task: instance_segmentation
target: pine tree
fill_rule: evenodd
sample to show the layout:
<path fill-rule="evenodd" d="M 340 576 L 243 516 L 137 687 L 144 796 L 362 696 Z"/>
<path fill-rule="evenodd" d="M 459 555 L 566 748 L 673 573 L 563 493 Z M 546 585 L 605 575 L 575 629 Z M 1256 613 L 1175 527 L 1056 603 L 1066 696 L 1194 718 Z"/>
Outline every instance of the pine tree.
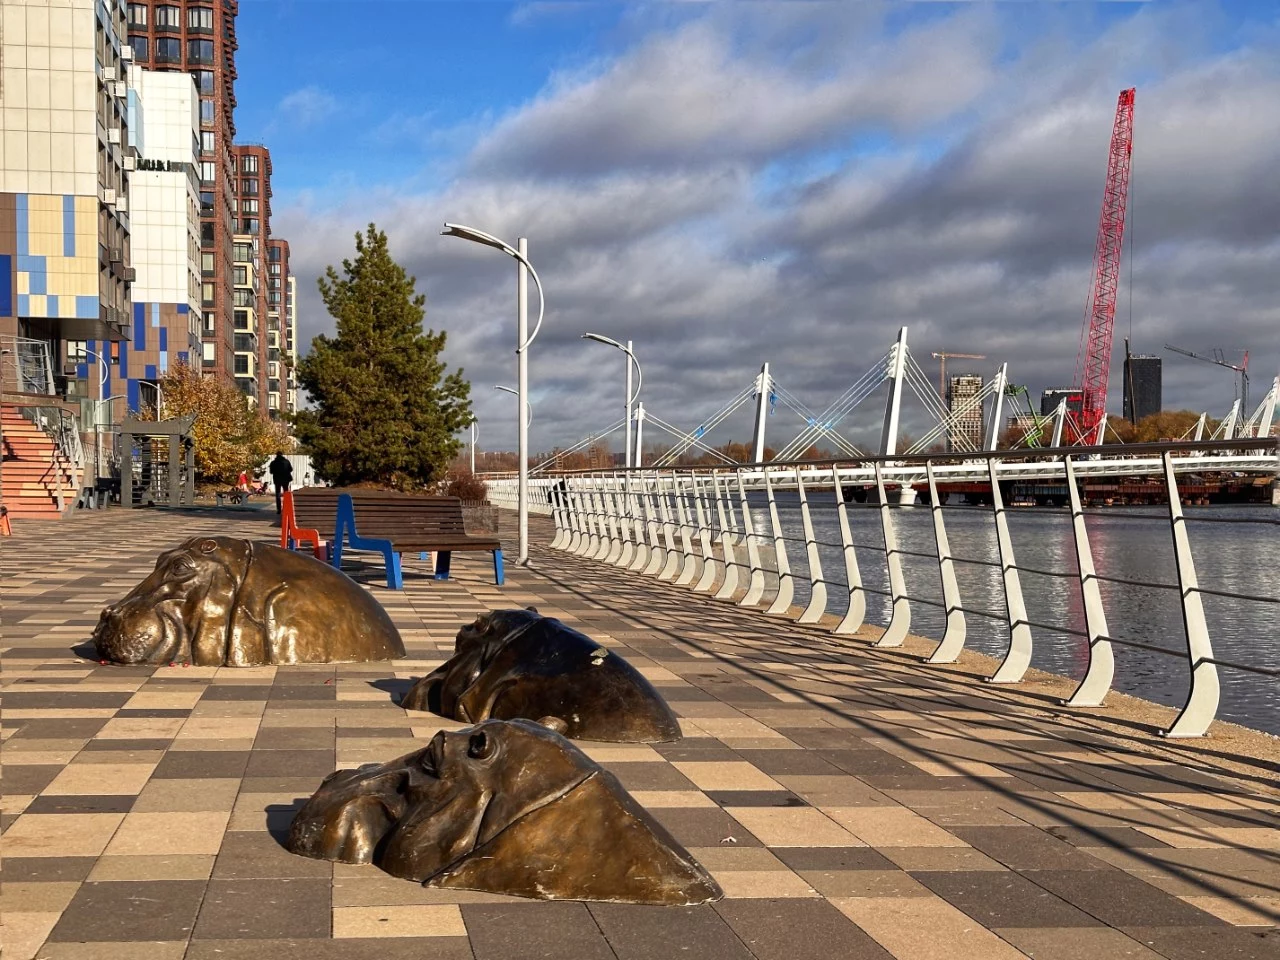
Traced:
<path fill-rule="evenodd" d="M 448 374 L 440 356 L 446 342 L 446 332 L 423 331 L 425 296 L 415 294 L 415 279 L 390 257 L 386 235 L 370 224 L 365 235 L 356 234 L 356 258 L 343 261 L 341 277 L 331 265 L 318 285 L 329 314 L 336 319 L 336 337 L 315 336 L 310 353 L 298 362 L 298 381 L 316 405 L 295 415 L 295 433 L 312 458 L 317 475 L 337 485 L 365 483 L 408 490 L 443 477 L 462 443 L 453 435 L 471 422 L 470 387 L 460 370 Z"/>

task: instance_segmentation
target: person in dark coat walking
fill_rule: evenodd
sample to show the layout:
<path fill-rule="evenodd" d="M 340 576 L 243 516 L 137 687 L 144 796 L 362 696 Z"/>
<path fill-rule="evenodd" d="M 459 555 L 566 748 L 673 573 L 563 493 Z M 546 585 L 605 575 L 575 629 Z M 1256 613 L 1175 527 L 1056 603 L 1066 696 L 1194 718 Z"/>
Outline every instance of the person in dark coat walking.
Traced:
<path fill-rule="evenodd" d="M 277 451 L 276 455 L 269 465 L 269 471 L 275 487 L 276 511 L 278 516 L 282 511 L 282 494 L 289 489 L 292 481 L 293 469 L 290 462 L 281 451 Z"/>

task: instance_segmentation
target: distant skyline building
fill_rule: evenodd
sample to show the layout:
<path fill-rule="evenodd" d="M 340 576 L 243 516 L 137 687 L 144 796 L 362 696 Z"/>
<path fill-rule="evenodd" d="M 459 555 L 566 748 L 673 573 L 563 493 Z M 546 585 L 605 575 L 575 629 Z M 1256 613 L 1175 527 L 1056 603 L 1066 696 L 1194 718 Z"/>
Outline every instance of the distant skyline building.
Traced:
<path fill-rule="evenodd" d="M 286 298 L 287 316 L 283 324 L 284 344 L 283 352 L 288 357 L 288 364 L 284 372 L 284 377 L 286 386 L 284 408 L 286 413 L 293 414 L 298 411 L 297 369 L 298 357 L 298 327 L 296 285 L 296 275 L 290 272 L 286 284 L 287 293 Z"/>
<path fill-rule="evenodd" d="M 257 324 L 254 347 L 257 354 L 254 399 L 259 409 L 268 410 L 267 359 L 268 351 L 265 331 L 267 320 L 268 286 L 266 260 L 270 231 L 271 161 L 269 151 L 261 145 L 233 145 L 233 229 L 237 235 L 251 237 L 254 254 L 253 267 L 258 280 L 255 292 L 256 301 L 254 305 Z M 236 322 L 237 339 L 241 334 L 241 327 Z"/>
<path fill-rule="evenodd" d="M 135 271 L 132 293 L 132 324 L 125 392 L 130 413 L 159 403 L 157 383 L 178 362 L 199 368 L 201 353 L 199 190 L 197 176 L 199 123 L 197 94 L 193 80 L 188 74 L 150 71 L 134 65 L 130 70 L 130 132 L 138 155 L 130 175 L 131 263 Z"/>
<path fill-rule="evenodd" d="M 268 241 L 266 310 L 267 322 L 265 367 L 266 371 L 267 409 L 272 419 L 278 419 L 287 411 L 288 401 L 286 375 L 289 366 L 287 329 L 289 308 L 289 246 L 286 240 L 272 239 Z"/>
<path fill-rule="evenodd" d="M 1077 387 L 1069 388 L 1046 388 L 1041 395 L 1041 416 L 1049 416 L 1055 413 L 1061 401 L 1065 398 L 1067 402 L 1067 413 L 1072 414 L 1078 414 L 1082 412 L 1083 406 L 1083 391 Z"/>
<path fill-rule="evenodd" d="M 234 349 L 233 372 L 236 385 L 249 399 L 252 405 L 258 407 L 258 382 L 260 374 L 258 338 L 261 327 L 259 309 L 259 286 L 262 280 L 259 274 L 259 257 L 257 251 L 257 238 L 247 234 L 234 234 L 233 239 L 233 283 Z"/>
<path fill-rule="evenodd" d="M 1135 424 L 1146 417 L 1160 412 L 1162 408 L 1162 360 L 1159 356 L 1145 355 L 1130 355 L 1126 357 L 1124 372 L 1123 413 L 1124 418 Z"/>
<path fill-rule="evenodd" d="M 947 396 L 948 411 L 953 415 L 952 426 L 948 435 L 948 451 L 966 451 L 980 449 L 984 441 L 984 404 L 973 400 L 983 391 L 984 379 L 978 375 L 958 375 L 949 377 Z"/>

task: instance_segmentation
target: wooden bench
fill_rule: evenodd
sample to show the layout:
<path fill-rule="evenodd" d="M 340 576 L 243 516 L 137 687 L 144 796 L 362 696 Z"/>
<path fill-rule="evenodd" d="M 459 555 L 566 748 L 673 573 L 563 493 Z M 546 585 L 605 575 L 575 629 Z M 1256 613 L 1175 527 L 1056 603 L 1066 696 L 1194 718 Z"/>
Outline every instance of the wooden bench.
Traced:
<path fill-rule="evenodd" d="M 334 538 L 337 525 L 337 508 L 340 491 L 325 487 L 310 487 L 284 492 L 282 499 L 280 547 L 287 549 L 296 549 L 299 544 L 311 544 L 314 557 L 323 560 L 328 560 L 328 545 Z"/>
<path fill-rule="evenodd" d="M 448 580 L 452 553 L 459 551 L 492 552 L 496 584 L 501 585 L 504 579 L 501 543 L 496 537 L 475 537 L 466 535 L 460 499 L 452 497 L 428 497 L 370 491 L 337 491 L 336 527 L 330 551 L 332 565 L 340 570 L 343 548 L 380 551 L 385 559 L 388 588 L 403 589 L 401 556 L 405 552 L 417 552 L 424 558 L 428 552 L 436 554 L 435 579 Z"/>

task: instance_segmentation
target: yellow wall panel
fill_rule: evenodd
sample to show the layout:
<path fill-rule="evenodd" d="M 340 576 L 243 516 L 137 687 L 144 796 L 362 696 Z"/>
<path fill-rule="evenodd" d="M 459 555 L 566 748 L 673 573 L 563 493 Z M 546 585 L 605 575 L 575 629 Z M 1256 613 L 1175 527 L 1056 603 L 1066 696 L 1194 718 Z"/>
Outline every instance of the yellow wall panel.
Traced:
<path fill-rule="evenodd" d="M 20 295 L 25 295 L 29 293 L 29 271 L 17 271 L 17 293 Z"/>
<path fill-rule="evenodd" d="M 47 316 L 47 310 L 46 297 L 43 295 L 32 295 L 29 300 L 29 312 L 31 317 L 36 318 L 42 318 Z"/>

